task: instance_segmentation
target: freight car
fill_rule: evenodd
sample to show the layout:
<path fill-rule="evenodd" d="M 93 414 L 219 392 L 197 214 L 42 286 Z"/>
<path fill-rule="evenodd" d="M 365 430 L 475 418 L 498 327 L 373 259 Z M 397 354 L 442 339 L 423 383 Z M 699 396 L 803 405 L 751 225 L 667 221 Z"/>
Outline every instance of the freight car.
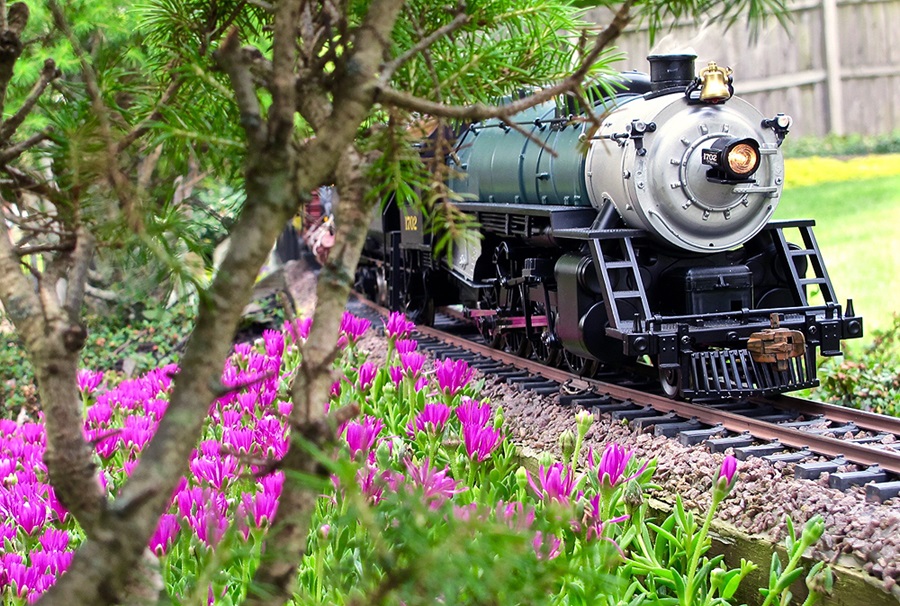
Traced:
<path fill-rule="evenodd" d="M 772 394 L 816 386 L 816 355 L 839 356 L 842 339 L 862 337 L 863 325 L 850 300 L 840 305 L 814 234 L 812 220 L 776 221 L 772 218 L 782 192 L 785 175 L 781 146 L 792 122 L 785 114 L 765 115 L 735 94 L 731 70 L 711 62 L 695 76 L 694 55 L 649 56 L 650 74 L 625 72 L 619 93 L 599 99 L 586 120 L 571 101 L 557 100 L 513 116 L 514 128 L 497 119 L 464 127 L 447 159 L 454 175 L 449 185 L 464 198 L 457 207 L 477 219 L 481 238 L 457 242 L 449 258 L 436 257 L 422 214 L 417 209 L 388 204 L 373 223 L 358 274 L 359 287 L 420 322 L 429 322 L 435 305 L 460 305 L 493 345 L 589 376 L 602 367 L 638 364 L 654 366 L 665 394 L 688 399 L 720 399 Z"/>

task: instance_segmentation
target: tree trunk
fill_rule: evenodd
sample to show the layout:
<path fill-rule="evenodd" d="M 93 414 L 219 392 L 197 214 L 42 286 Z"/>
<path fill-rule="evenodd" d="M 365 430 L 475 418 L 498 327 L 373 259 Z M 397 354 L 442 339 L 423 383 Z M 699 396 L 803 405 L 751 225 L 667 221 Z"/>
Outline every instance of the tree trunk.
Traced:
<path fill-rule="evenodd" d="M 335 245 L 319 275 L 316 304 L 310 334 L 303 350 L 303 360 L 292 385 L 293 412 L 291 416 L 292 430 L 315 448 L 324 450 L 334 443 L 337 422 L 328 422 L 324 410 L 334 379 L 332 365 L 339 353 L 336 346 L 341 322 L 375 202 L 367 197 L 368 187 L 363 170 L 363 157 L 350 148 L 342 157 L 338 173 Z M 272 528 L 267 537 L 264 558 L 256 572 L 252 586 L 258 588 L 257 593 L 248 597 L 247 605 L 266 606 L 285 603 L 293 595 L 299 563 L 305 551 L 309 532 L 309 520 L 319 493 L 288 475 L 285 480 Z M 303 447 L 294 440 L 281 464 L 284 469 L 327 478 L 329 472 Z"/>

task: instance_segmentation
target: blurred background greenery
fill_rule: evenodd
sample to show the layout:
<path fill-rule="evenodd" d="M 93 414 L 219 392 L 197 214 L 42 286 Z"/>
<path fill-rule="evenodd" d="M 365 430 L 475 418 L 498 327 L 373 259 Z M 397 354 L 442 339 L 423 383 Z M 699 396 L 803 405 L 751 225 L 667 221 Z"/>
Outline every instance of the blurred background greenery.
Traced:
<path fill-rule="evenodd" d="M 786 159 L 785 175 L 786 187 L 775 215 L 775 219 L 813 218 L 816 222 L 815 233 L 840 301 L 852 298 L 857 313 L 864 317 L 867 332 L 890 327 L 893 313 L 900 312 L 900 189 L 900 154 L 843 157 L 796 157 Z"/>

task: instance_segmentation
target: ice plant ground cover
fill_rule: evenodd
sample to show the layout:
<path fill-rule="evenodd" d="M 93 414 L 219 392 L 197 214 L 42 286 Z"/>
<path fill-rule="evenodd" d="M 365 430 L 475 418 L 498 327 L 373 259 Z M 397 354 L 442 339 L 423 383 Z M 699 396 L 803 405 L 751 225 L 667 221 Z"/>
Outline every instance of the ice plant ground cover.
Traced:
<path fill-rule="evenodd" d="M 167 592 L 174 603 L 240 604 L 261 557 L 300 557 L 266 552 L 264 538 L 277 510 L 279 493 L 285 481 L 303 481 L 322 493 L 311 521 L 312 532 L 299 570 L 296 604 L 399 603 L 412 604 L 519 603 L 575 604 L 728 604 L 752 565 L 744 562 L 732 570 L 719 557 L 707 558 L 709 528 L 715 509 L 738 481 L 737 461 L 727 456 L 713 483 L 712 505 L 700 525 L 678 504 L 674 514 L 658 525 L 648 518 L 642 495 L 650 485 L 655 463 L 636 460 L 624 446 L 610 443 L 602 452 L 580 453 L 582 440 L 594 419 L 587 413 L 577 415 L 577 437 L 565 452 L 565 462 L 542 461 L 534 474 L 519 466 L 515 449 L 504 433 L 502 409 L 478 398 L 480 386 L 465 362 L 429 362 L 409 337 L 412 325 L 396 314 L 384 324 L 390 348 L 385 364 L 375 365 L 357 345 L 371 323 L 347 314 L 342 327 L 343 352 L 328 408 L 357 405 L 360 415 L 335 429 L 340 446 L 337 453 L 319 453 L 333 473 L 328 481 L 287 476 L 276 468 L 291 439 L 285 420 L 290 411 L 289 382 L 300 363 L 309 320 L 266 333 L 256 344 L 237 344 L 223 371 L 222 382 L 233 389 L 211 406 L 205 431 L 190 460 L 190 476 L 183 478 L 148 547 L 159 557 Z M 39 420 L 0 420 L 0 510 L 3 514 L 0 589 L 4 604 L 31 604 L 64 572 L 83 536 L 46 481 L 44 428 Z M 132 471 L 166 410 L 168 393 L 178 367 L 170 364 L 136 379 L 105 385 L 113 376 L 86 370 L 78 376 L 85 406 L 84 435 L 95 447 L 101 484 L 112 497 Z M 769 588 L 762 590 L 766 604 L 784 598 L 791 582 L 803 573 L 794 557 L 821 535 L 821 521 L 812 520 L 789 546 L 791 558 L 785 567 L 773 560 Z M 829 588 L 830 572 L 819 565 L 808 577 L 813 601 Z"/>

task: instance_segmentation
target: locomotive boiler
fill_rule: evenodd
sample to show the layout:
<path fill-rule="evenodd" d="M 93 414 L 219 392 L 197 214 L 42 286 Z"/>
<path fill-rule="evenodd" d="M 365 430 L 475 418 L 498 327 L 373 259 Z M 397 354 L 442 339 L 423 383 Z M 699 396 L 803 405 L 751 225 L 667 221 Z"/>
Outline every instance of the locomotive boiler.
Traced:
<path fill-rule="evenodd" d="M 792 123 L 784 114 L 764 114 L 734 94 L 731 70 L 710 63 L 695 76 L 694 55 L 650 56 L 650 75 L 624 72 L 617 95 L 601 97 L 588 112 L 570 100 L 556 100 L 511 117 L 514 127 L 499 119 L 466 126 L 447 160 L 454 175 L 448 185 L 463 197 L 457 208 L 477 219 L 481 238 L 457 241 L 449 258 L 435 256 L 420 210 L 389 204 L 375 221 L 360 268 L 359 286 L 420 321 L 429 321 L 434 305 L 459 305 L 493 345 L 589 376 L 608 366 L 637 365 L 654 368 L 667 395 L 692 399 L 714 399 L 773 394 L 817 385 L 816 355 L 840 355 L 841 339 L 862 337 L 862 318 L 854 314 L 852 300 L 840 305 L 813 232 L 813 220 L 772 221 L 785 179 L 781 145 Z"/>

